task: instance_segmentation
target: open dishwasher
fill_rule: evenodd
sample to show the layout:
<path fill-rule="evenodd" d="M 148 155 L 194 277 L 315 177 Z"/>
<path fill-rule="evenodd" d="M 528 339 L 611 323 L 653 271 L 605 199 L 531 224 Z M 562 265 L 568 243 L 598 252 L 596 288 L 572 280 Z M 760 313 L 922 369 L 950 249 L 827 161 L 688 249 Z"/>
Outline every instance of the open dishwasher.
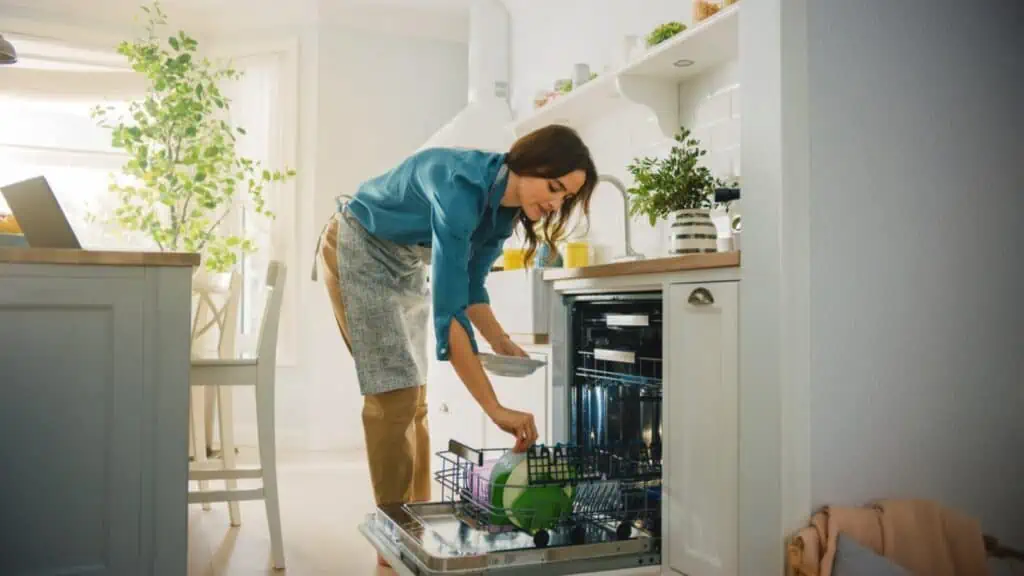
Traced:
<path fill-rule="evenodd" d="M 480 473 L 506 453 L 502 450 L 476 450 L 451 440 L 448 450 L 439 453 L 443 466 L 434 476 L 441 489 L 441 501 L 385 506 L 368 516 L 359 529 L 400 575 L 487 574 L 545 576 L 581 574 L 658 565 L 660 560 L 661 455 L 644 446 L 582 448 L 574 445 L 534 446 L 524 455 L 525 474 L 492 486 L 489 474 Z M 524 494 L 526 488 L 557 493 L 565 505 L 551 506 L 539 499 L 535 505 L 506 507 L 491 489 Z"/>

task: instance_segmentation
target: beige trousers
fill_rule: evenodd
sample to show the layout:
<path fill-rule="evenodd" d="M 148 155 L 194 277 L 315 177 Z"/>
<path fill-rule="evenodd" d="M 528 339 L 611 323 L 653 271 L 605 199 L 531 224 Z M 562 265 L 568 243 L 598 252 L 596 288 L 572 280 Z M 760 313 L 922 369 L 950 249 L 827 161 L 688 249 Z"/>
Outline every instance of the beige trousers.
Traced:
<path fill-rule="evenodd" d="M 377 505 L 404 503 L 412 501 L 429 501 L 431 497 L 430 448 L 427 418 L 426 385 L 419 386 L 378 394 L 364 396 L 362 419 L 371 480 Z M 340 215 L 336 214 L 325 229 L 320 240 L 320 264 L 339 329 L 350 352 L 351 346 L 338 270 L 337 238 Z"/>

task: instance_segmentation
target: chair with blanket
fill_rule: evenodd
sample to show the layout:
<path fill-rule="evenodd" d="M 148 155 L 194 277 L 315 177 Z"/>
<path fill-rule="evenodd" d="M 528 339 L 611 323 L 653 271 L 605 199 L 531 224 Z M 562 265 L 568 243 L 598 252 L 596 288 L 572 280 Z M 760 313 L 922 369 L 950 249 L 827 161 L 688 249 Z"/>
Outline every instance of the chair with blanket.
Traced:
<path fill-rule="evenodd" d="M 979 523 L 974 519 L 930 501 L 922 500 L 882 500 L 865 507 L 827 507 L 814 514 L 809 526 L 799 531 L 787 545 L 787 558 L 790 576 L 896 576 L 900 575 L 933 576 L 1024 576 L 1024 552 L 1002 545 L 994 538 L 983 534 Z"/>

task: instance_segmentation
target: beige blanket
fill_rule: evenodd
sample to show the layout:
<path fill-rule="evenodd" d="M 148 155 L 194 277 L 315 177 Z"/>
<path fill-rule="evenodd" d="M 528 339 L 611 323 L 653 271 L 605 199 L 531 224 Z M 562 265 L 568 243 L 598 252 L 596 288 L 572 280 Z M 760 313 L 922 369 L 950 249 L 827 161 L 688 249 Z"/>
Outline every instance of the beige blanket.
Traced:
<path fill-rule="evenodd" d="M 831 576 L 839 533 L 843 532 L 874 551 L 891 559 L 916 575 L 927 576 L 983 576 L 988 574 L 985 544 L 980 526 L 977 521 L 930 501 L 920 500 L 883 500 L 866 507 L 827 507 L 812 517 L 810 526 L 798 532 L 788 550 L 790 568 L 799 576 Z"/>

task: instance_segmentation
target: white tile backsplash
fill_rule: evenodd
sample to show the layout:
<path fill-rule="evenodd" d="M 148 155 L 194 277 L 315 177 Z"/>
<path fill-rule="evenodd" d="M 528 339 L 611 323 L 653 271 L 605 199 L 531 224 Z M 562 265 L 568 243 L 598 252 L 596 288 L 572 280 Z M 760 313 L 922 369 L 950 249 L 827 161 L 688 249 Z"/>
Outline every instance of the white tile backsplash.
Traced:
<path fill-rule="evenodd" d="M 679 86 L 679 112 L 680 122 L 689 129 L 704 149 L 708 151 L 705 163 L 717 177 L 727 179 L 739 175 L 740 121 L 740 94 L 738 62 L 732 61 L 709 71 Z"/>

